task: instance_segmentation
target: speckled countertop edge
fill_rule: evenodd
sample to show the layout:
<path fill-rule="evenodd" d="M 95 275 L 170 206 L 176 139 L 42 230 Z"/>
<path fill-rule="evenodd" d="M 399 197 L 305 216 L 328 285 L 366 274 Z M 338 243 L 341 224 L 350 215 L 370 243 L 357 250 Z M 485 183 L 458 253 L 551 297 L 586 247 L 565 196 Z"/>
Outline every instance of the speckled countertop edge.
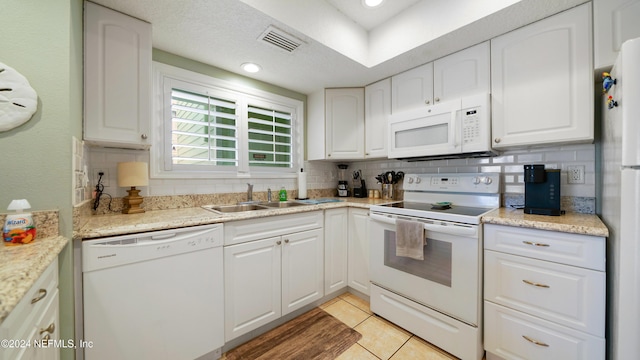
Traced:
<path fill-rule="evenodd" d="M 92 216 L 79 230 L 74 233 L 74 239 L 78 240 L 104 237 L 201 225 L 282 215 L 344 207 L 368 208 L 372 205 L 394 202 L 389 200 L 362 198 L 337 198 L 341 201 L 296 207 L 220 214 L 198 207 L 150 211 L 145 213 L 128 215 L 122 214 Z M 522 210 L 504 208 L 500 208 L 485 214 L 482 218 L 482 222 L 496 224 L 598 236 L 608 237 L 608 229 L 596 215 L 575 213 L 570 213 L 560 216 L 548 216 L 524 214 Z"/>
<path fill-rule="evenodd" d="M 3 246 L 0 249 L 0 323 L 2 323 L 48 266 L 51 264 L 69 241 L 68 237 L 54 236 L 36 240 L 32 243 L 18 246 Z"/>
<path fill-rule="evenodd" d="M 485 223 L 537 229 L 604 237 L 609 237 L 608 229 L 597 215 L 577 213 L 568 213 L 558 216 L 551 216 L 524 214 L 522 209 L 499 208 L 486 214 L 482 217 L 482 222 Z"/>
<path fill-rule="evenodd" d="M 344 207 L 351 207 L 368 208 L 372 205 L 394 202 L 389 200 L 362 198 L 340 198 L 340 202 L 330 202 L 319 204 L 294 207 L 220 214 L 198 207 L 150 211 L 139 214 L 94 215 L 73 235 L 74 240 L 88 239 L 144 232 L 225 222 L 282 215 Z"/>

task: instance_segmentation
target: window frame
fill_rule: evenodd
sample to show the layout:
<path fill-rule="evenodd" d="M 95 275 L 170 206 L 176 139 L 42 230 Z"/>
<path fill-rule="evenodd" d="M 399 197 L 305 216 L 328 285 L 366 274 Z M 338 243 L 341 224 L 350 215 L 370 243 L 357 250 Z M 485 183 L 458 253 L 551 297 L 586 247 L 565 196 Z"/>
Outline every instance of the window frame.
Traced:
<path fill-rule="evenodd" d="M 218 178 L 234 179 L 241 178 L 295 178 L 303 160 L 304 138 L 304 105 L 302 101 L 232 82 L 161 63 L 153 62 L 153 110 L 151 120 L 152 145 L 150 149 L 150 177 L 159 179 Z M 190 165 L 172 165 L 171 149 L 172 145 L 171 136 L 172 118 L 171 107 L 171 91 L 174 87 L 185 90 L 236 101 L 238 152 L 238 166 Z M 291 153 L 292 167 L 249 166 L 248 111 L 249 105 L 288 113 L 292 116 Z"/>

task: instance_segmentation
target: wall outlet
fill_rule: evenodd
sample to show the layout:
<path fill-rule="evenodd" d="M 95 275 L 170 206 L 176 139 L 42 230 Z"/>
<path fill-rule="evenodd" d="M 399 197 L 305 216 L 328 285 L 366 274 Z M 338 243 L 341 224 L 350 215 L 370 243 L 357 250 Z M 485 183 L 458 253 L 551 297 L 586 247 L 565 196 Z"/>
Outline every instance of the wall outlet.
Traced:
<path fill-rule="evenodd" d="M 585 166 L 583 165 L 571 165 L 573 166 L 568 166 L 567 171 L 567 180 L 569 184 L 584 184 L 585 182 Z"/>
<path fill-rule="evenodd" d="M 93 186 L 91 187 L 95 187 L 95 185 L 97 185 L 99 178 L 100 180 L 100 175 L 99 175 L 101 172 L 105 174 L 102 176 L 102 180 L 101 182 L 104 187 L 109 187 L 109 180 L 110 178 L 108 169 L 104 168 L 97 168 L 92 170 L 93 177 L 92 182 L 93 180 Z"/>

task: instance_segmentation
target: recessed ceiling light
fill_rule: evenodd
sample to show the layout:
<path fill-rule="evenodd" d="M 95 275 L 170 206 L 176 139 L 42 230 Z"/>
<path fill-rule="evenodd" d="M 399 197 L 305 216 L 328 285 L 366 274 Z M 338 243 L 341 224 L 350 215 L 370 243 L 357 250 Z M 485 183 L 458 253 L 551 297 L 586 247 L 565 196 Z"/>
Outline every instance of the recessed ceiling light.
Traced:
<path fill-rule="evenodd" d="M 363 5 L 366 7 L 373 8 L 378 6 L 382 4 L 384 0 L 362 0 Z"/>
<path fill-rule="evenodd" d="M 261 70 L 261 68 L 258 64 L 252 63 L 243 63 L 241 66 L 242 69 L 247 72 L 251 73 L 255 73 Z"/>

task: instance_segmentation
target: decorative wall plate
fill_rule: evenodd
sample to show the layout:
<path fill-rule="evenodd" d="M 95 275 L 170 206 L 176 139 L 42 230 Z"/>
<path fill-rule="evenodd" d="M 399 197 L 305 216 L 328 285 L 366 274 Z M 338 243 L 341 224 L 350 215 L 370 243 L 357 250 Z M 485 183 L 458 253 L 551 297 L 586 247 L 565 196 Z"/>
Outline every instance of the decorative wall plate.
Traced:
<path fill-rule="evenodd" d="M 28 81 L 24 76 L 14 69 L 0 62 L 0 133 L 9 130 L 21 125 L 29 120 L 37 110 L 37 96 L 36 92 L 30 85 Z"/>

